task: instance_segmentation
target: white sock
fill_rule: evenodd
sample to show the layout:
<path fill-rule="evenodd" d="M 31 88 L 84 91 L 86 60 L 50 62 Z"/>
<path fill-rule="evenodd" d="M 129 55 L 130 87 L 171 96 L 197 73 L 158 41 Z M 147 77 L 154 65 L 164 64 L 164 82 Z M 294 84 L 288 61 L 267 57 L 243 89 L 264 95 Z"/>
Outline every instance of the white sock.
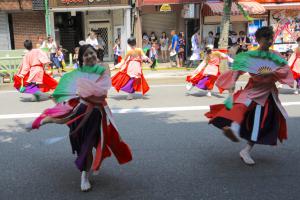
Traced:
<path fill-rule="evenodd" d="M 231 130 L 236 134 L 234 135 L 239 135 L 240 127 L 240 125 L 236 122 L 232 122 L 231 125 L 230 129 L 231 127 Z"/>

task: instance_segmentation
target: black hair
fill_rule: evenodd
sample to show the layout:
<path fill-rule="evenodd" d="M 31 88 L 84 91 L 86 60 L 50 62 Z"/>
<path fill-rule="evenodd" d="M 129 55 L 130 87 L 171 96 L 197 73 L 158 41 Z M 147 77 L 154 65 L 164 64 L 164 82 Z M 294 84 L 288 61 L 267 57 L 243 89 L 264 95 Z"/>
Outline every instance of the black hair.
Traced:
<path fill-rule="evenodd" d="M 183 38 L 183 32 L 180 32 L 178 36 L 181 38 Z"/>
<path fill-rule="evenodd" d="M 136 38 L 134 37 L 130 37 L 130 39 L 129 37 L 127 41 L 128 45 L 132 46 L 136 46 Z"/>
<path fill-rule="evenodd" d="M 207 55 L 208 54 L 212 53 L 212 49 L 208 47 L 205 47 L 204 51 Z"/>
<path fill-rule="evenodd" d="M 240 31 L 239 34 L 241 34 L 245 35 L 245 31 Z"/>
<path fill-rule="evenodd" d="M 296 41 L 299 42 L 300 42 L 300 37 L 298 37 Z"/>
<path fill-rule="evenodd" d="M 208 33 L 213 35 L 214 33 L 211 31 Z"/>
<path fill-rule="evenodd" d="M 273 27 L 269 26 L 265 26 L 260 28 L 255 32 L 256 41 L 257 41 L 262 38 L 272 38 L 274 34 Z"/>
<path fill-rule="evenodd" d="M 163 38 L 165 38 L 166 40 L 167 36 L 166 32 L 162 32 L 162 39 Z M 165 35 L 164 37 L 163 35 L 164 33 Z"/>
<path fill-rule="evenodd" d="M 24 43 L 24 47 L 28 50 L 32 50 L 33 49 L 33 45 L 31 40 L 25 40 Z"/>
<path fill-rule="evenodd" d="M 86 45 L 83 45 L 80 47 L 78 55 L 79 67 L 82 67 L 83 65 L 83 56 L 87 49 L 90 48 L 92 49 L 96 52 L 98 60 L 99 58 L 97 52 L 97 51 L 93 46 L 89 44 L 84 44 Z"/>

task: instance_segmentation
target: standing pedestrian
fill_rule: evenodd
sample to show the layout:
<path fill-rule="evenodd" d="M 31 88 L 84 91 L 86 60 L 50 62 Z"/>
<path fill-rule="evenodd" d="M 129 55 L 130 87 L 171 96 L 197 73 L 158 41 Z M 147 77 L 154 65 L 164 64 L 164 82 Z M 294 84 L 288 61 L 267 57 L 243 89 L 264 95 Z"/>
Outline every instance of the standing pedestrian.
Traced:
<path fill-rule="evenodd" d="M 114 65 L 116 65 L 120 62 L 121 58 L 120 60 L 121 52 L 120 41 L 118 37 L 115 41 L 115 44 L 113 48 L 114 52 Z"/>
<path fill-rule="evenodd" d="M 42 48 L 42 46 L 44 42 L 44 37 L 42 36 L 38 36 L 38 40 L 36 44 L 36 48 Z"/>
<path fill-rule="evenodd" d="M 205 46 L 212 45 L 214 45 L 214 39 L 215 41 L 214 34 L 211 30 L 208 34 L 209 35 L 205 38 L 204 43 Z"/>
<path fill-rule="evenodd" d="M 94 31 L 90 31 L 87 38 L 86 39 L 85 44 L 89 44 L 95 48 L 97 50 L 98 50 L 98 46 L 99 46 L 98 40 L 95 32 Z"/>
<path fill-rule="evenodd" d="M 236 54 L 240 54 L 239 53 L 248 51 L 248 48 L 250 44 L 251 46 L 251 42 L 249 37 L 247 37 L 246 33 L 244 31 L 240 31 L 239 34 L 239 39 L 238 37 L 237 42 L 239 45 L 239 49 L 238 49 Z"/>
<path fill-rule="evenodd" d="M 44 49 L 48 49 L 50 59 L 51 63 L 51 65 L 50 63 L 51 68 L 53 74 L 53 69 L 55 65 L 54 66 L 55 61 L 55 57 L 57 49 L 57 45 L 53 38 L 50 36 L 49 35 L 46 42 L 45 40 L 41 48 Z"/>
<path fill-rule="evenodd" d="M 162 34 L 160 40 L 159 39 L 161 53 L 162 61 L 162 62 L 166 62 L 168 57 L 168 53 L 169 39 L 166 34 L 166 32 L 162 32 Z"/>
<path fill-rule="evenodd" d="M 191 58 L 190 56 L 190 60 L 191 62 L 190 67 L 196 64 L 201 60 L 200 51 L 201 51 L 200 42 L 199 30 L 197 29 L 196 28 L 195 32 L 191 38 L 192 52 L 193 52 Z"/>
<path fill-rule="evenodd" d="M 103 62 L 105 53 L 105 49 L 106 45 L 105 41 L 103 39 L 100 34 L 97 35 L 98 45 L 98 53 L 100 61 L 101 62 Z"/>
<path fill-rule="evenodd" d="M 150 39 L 150 43 L 155 43 L 153 42 L 157 43 L 157 37 L 155 33 L 156 32 L 151 32 Z"/>
<path fill-rule="evenodd" d="M 179 61 L 178 55 L 179 47 L 180 47 L 179 44 L 179 39 L 178 35 L 177 35 L 175 30 L 172 30 L 171 32 L 172 40 L 170 46 L 169 45 L 170 57 L 171 67 L 175 66 L 173 65 L 175 59 L 176 63 L 177 68 L 178 67 L 180 66 Z"/>
<path fill-rule="evenodd" d="M 178 56 L 179 61 L 179 65 L 177 66 L 182 67 L 183 67 L 185 60 L 185 48 L 186 42 L 185 44 L 184 34 L 185 33 L 181 32 L 179 34 L 179 42 L 178 40 L 179 45 Z"/>

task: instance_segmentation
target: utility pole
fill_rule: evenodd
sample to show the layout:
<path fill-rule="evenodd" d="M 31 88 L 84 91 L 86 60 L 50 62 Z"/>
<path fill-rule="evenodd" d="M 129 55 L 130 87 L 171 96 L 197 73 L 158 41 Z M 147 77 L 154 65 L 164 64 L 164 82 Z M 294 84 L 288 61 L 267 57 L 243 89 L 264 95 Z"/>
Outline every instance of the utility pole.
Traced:
<path fill-rule="evenodd" d="M 46 30 L 46 34 L 47 36 L 51 35 L 51 29 L 49 17 L 49 9 L 48 0 L 44 0 L 45 10 L 45 18 Z"/>

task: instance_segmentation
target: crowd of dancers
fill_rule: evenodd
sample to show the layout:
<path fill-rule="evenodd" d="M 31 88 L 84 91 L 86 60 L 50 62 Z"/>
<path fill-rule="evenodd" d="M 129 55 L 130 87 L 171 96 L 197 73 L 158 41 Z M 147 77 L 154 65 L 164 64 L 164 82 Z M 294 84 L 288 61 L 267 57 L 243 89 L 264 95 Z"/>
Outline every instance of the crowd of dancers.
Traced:
<path fill-rule="evenodd" d="M 108 91 L 112 85 L 119 92 L 120 90 L 128 93 L 127 99 L 133 99 L 133 93 L 140 92 L 144 95 L 148 92 L 150 88 L 143 74 L 142 67 L 143 62 L 152 62 L 141 49 L 136 47 L 136 41 L 133 37 L 128 39 L 129 51 L 119 64 L 120 70 L 111 78 L 109 67 L 99 62 L 99 56 L 96 49 L 91 45 L 85 44 L 80 47 L 78 55 L 78 68 L 63 75 L 59 83 L 44 72 L 44 67 L 50 63 L 48 57 L 40 49 L 33 49 L 31 41 L 25 40 L 24 45 L 28 52 L 24 57 L 18 73 L 14 77 L 16 89 L 22 93 L 28 93 L 33 95 L 33 100 L 52 99 L 56 104 L 52 107 L 47 109 L 25 128 L 29 131 L 49 123 L 66 124 L 70 130 L 69 137 L 73 152 L 77 154 L 75 163 L 81 174 L 81 191 L 89 191 L 91 187 L 88 176 L 91 170 L 98 171 L 103 160 L 113 154 L 121 165 L 132 160 L 132 154 L 129 146 L 122 140 L 106 100 Z M 240 151 L 239 155 L 247 166 L 255 164 L 250 152 L 255 144 L 276 145 L 278 140 L 282 142 L 287 139 L 287 127 L 286 122 L 287 114 L 278 97 L 279 93 L 275 83 L 285 84 L 292 87 L 297 83 L 296 90 L 299 91 L 300 81 L 300 37 L 297 41 L 299 45 L 288 62 L 278 53 L 269 49 L 273 43 L 274 33 L 272 27 L 261 27 L 255 34 L 259 46 L 257 50 L 239 53 L 234 60 L 227 55 L 214 49 L 210 46 L 205 47 L 206 56 L 202 63 L 186 78 L 188 91 L 195 87 L 207 91 L 207 96 L 211 96 L 211 92 L 215 84 L 221 94 L 225 90 L 230 91 L 224 103 L 210 106 L 210 110 L 205 115 L 211 124 L 222 130 L 223 134 L 233 142 L 237 142 L 242 138 L 247 141 L 245 148 Z M 248 82 L 244 88 L 235 91 L 236 80 L 244 73 L 249 73 Z M 220 74 L 219 65 L 223 58 L 232 64 L 230 70 Z M 44 93 L 53 90 L 52 94 Z M 93 148 L 97 149 L 93 156 Z"/>

